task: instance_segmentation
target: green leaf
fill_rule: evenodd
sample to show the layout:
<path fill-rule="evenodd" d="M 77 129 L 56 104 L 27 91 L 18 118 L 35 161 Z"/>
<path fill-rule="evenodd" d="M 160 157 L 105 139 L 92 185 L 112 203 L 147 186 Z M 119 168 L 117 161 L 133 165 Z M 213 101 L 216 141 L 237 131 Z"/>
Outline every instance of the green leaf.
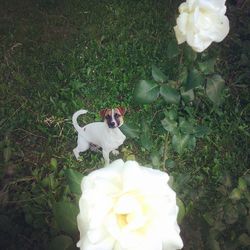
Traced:
<path fill-rule="evenodd" d="M 42 183 L 43 187 L 48 187 L 53 190 L 53 188 L 54 190 L 57 184 L 57 179 L 53 176 L 55 175 L 51 174 L 50 175 L 46 177 L 43 179 L 41 185 Z"/>
<path fill-rule="evenodd" d="M 120 128 L 123 133 L 128 137 L 135 139 L 135 138 L 139 138 L 140 130 L 139 132 L 139 127 L 137 127 L 134 125 L 130 125 L 126 123 L 127 124 L 123 124 Z"/>
<path fill-rule="evenodd" d="M 173 108 L 170 109 L 172 110 L 166 111 L 164 112 L 165 116 L 171 120 L 176 120 L 178 118 L 178 114 L 177 109 Z"/>
<path fill-rule="evenodd" d="M 174 149 L 177 153 L 182 154 L 189 145 L 191 137 L 189 134 L 187 134 L 183 135 L 179 133 L 174 135 L 173 134 L 172 140 L 172 144 Z"/>
<path fill-rule="evenodd" d="M 57 68 L 57 73 L 58 79 L 62 81 L 64 77 L 62 71 L 61 70 Z"/>
<path fill-rule="evenodd" d="M 220 220 L 216 220 L 214 225 L 214 229 L 220 232 L 222 232 L 227 228 L 225 224 L 226 223 L 224 223 L 221 221 Z"/>
<path fill-rule="evenodd" d="M 195 136 L 190 136 L 190 138 L 188 144 L 188 148 L 189 150 L 193 150 L 195 148 L 196 144 L 196 140 Z"/>
<path fill-rule="evenodd" d="M 176 44 L 176 40 L 173 40 L 169 42 L 167 49 L 167 56 L 170 60 L 171 59 L 175 57 L 179 54 L 179 48 L 177 42 Z"/>
<path fill-rule="evenodd" d="M 49 244 L 49 250 L 67 250 L 73 245 L 73 241 L 71 237 L 64 235 L 60 235 L 58 236 L 53 239 L 52 240 Z"/>
<path fill-rule="evenodd" d="M 207 79 L 206 89 L 206 93 L 209 98 L 215 105 L 219 105 L 221 102 L 221 98 L 223 90 L 225 85 L 225 81 L 224 80 L 220 75 L 216 74 Z"/>
<path fill-rule="evenodd" d="M 184 57 L 185 61 L 188 61 L 186 62 L 191 63 L 195 61 L 197 57 L 197 53 L 190 47 L 189 46 L 185 46 L 184 51 Z"/>
<path fill-rule="evenodd" d="M 209 249 L 214 250 L 220 250 L 221 249 L 220 246 L 219 242 L 213 238 L 209 237 L 208 238 L 208 245 Z"/>
<path fill-rule="evenodd" d="M 76 218 L 79 212 L 79 209 L 72 203 L 62 201 L 54 204 L 53 209 L 53 213 L 57 224 L 61 230 L 71 235 L 76 235 L 78 231 L 77 227 Z"/>
<path fill-rule="evenodd" d="M 240 190 L 241 191 L 247 191 L 247 184 L 246 180 L 241 177 L 240 177 L 238 181 L 238 187 Z"/>
<path fill-rule="evenodd" d="M 237 209 L 240 216 L 246 216 L 248 212 L 248 211 L 245 205 L 243 204 L 245 203 L 238 202 L 237 205 Z"/>
<path fill-rule="evenodd" d="M 231 176 L 227 173 L 224 174 L 224 176 L 223 174 L 220 180 L 220 181 L 225 187 L 230 188 L 232 185 L 232 180 Z"/>
<path fill-rule="evenodd" d="M 219 185 L 216 189 L 216 191 L 220 192 L 221 194 L 225 196 L 226 194 L 227 196 L 227 190 L 225 186 L 223 185 Z"/>
<path fill-rule="evenodd" d="M 230 199 L 236 201 L 241 199 L 241 192 L 238 188 L 234 188 L 230 194 L 229 197 Z"/>
<path fill-rule="evenodd" d="M 135 90 L 135 98 L 137 102 L 147 104 L 147 103 L 151 103 L 157 99 L 159 95 L 159 86 L 155 82 L 148 80 L 141 80 L 137 86 Z"/>
<path fill-rule="evenodd" d="M 153 166 L 159 168 L 160 168 L 161 162 L 160 158 L 161 160 L 160 152 L 158 151 L 153 151 L 150 155 L 151 161 Z"/>
<path fill-rule="evenodd" d="M 183 134 L 192 134 L 194 132 L 194 128 L 193 123 L 192 123 L 185 119 L 180 119 L 179 125 L 180 129 Z"/>
<path fill-rule="evenodd" d="M 48 177 L 47 177 L 43 178 L 43 180 L 41 182 L 41 184 L 44 188 L 49 187 L 50 183 L 50 178 Z"/>
<path fill-rule="evenodd" d="M 199 68 L 201 71 L 202 72 L 205 74 L 209 74 L 214 73 L 214 67 L 216 62 L 216 58 L 211 58 L 203 62 L 199 62 L 198 64 Z"/>
<path fill-rule="evenodd" d="M 195 137 L 201 138 L 209 134 L 210 131 L 208 127 L 200 125 L 198 126 L 196 126 L 194 130 L 194 133 Z"/>
<path fill-rule="evenodd" d="M 203 84 L 204 80 L 202 75 L 201 74 L 198 70 L 194 68 L 194 69 L 189 70 L 187 78 L 187 80 L 184 85 L 185 92 L 186 91 L 188 91 L 197 87 Z"/>
<path fill-rule="evenodd" d="M 167 159 L 165 163 L 166 170 L 167 169 L 173 169 L 175 166 L 175 162 L 171 159 Z"/>
<path fill-rule="evenodd" d="M 181 199 L 180 199 L 177 197 L 176 196 L 176 201 L 177 205 L 179 208 L 177 219 L 178 224 L 182 224 L 181 223 L 186 214 L 186 209 L 184 204 Z"/>
<path fill-rule="evenodd" d="M 177 128 L 177 122 L 168 118 L 169 117 L 165 117 L 161 122 L 161 123 L 165 130 L 166 130 L 171 133 L 173 133 Z"/>
<path fill-rule="evenodd" d="M 189 213 L 193 210 L 194 206 L 194 202 L 192 200 L 187 204 L 186 209 L 186 213 Z"/>
<path fill-rule="evenodd" d="M 203 214 L 203 217 L 206 222 L 211 226 L 213 226 L 215 222 L 215 220 L 214 216 L 213 216 L 208 212 L 207 212 Z"/>
<path fill-rule="evenodd" d="M 180 96 L 179 92 L 175 89 L 164 85 L 165 86 L 161 86 L 160 90 L 160 94 L 164 99 L 167 103 L 172 104 L 179 104 L 180 100 Z"/>
<path fill-rule="evenodd" d="M 244 233 L 240 235 L 238 239 L 241 245 L 245 247 L 246 247 L 250 246 L 250 239 L 249 235 L 248 235 L 245 233 Z"/>
<path fill-rule="evenodd" d="M 195 96 L 194 93 L 195 92 L 191 89 L 187 91 L 184 91 L 183 87 L 181 90 L 181 94 L 182 98 L 185 103 L 188 103 L 194 100 Z"/>
<path fill-rule="evenodd" d="M 247 174 L 245 175 L 241 178 L 245 178 L 244 179 L 247 183 L 247 185 L 250 185 L 250 174 Z"/>
<path fill-rule="evenodd" d="M 140 137 L 140 142 L 143 147 L 149 151 L 152 147 L 153 146 L 153 142 L 151 136 L 151 132 L 149 127 L 147 123 L 144 121 L 142 124 L 142 133 Z"/>
<path fill-rule="evenodd" d="M 50 165 L 53 170 L 56 170 L 57 168 L 57 160 L 55 158 L 51 158 Z"/>
<path fill-rule="evenodd" d="M 82 174 L 79 172 L 75 171 L 71 169 L 66 169 L 64 172 L 71 192 L 77 194 L 81 194 L 81 182 L 83 178 L 83 174 Z"/>
<path fill-rule="evenodd" d="M 227 224 L 234 224 L 238 219 L 238 212 L 236 208 L 230 203 L 231 204 L 227 204 L 227 207 L 226 205 L 225 210 L 224 217 Z"/>
<path fill-rule="evenodd" d="M 162 83 L 167 81 L 168 77 L 158 68 L 154 65 L 152 65 L 152 76 L 155 81 L 158 82 Z"/>
<path fill-rule="evenodd" d="M 180 68 L 179 79 L 178 77 L 179 82 L 183 85 L 186 83 L 188 75 L 188 71 L 187 67 L 183 67 L 181 64 Z"/>

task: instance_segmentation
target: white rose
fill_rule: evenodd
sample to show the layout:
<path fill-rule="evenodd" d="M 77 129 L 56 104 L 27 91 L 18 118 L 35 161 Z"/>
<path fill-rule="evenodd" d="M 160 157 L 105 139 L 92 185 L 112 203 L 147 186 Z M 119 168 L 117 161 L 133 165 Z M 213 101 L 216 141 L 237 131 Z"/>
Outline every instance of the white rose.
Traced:
<path fill-rule="evenodd" d="M 174 28 L 175 34 L 179 45 L 180 44 L 186 41 L 196 52 L 201 52 L 208 48 L 212 42 L 221 42 L 227 35 L 229 31 L 229 20 L 225 15 L 226 11 L 225 0 L 188 0 L 179 6 L 179 10 L 180 14 L 177 19 L 177 24 Z"/>
<path fill-rule="evenodd" d="M 140 166 L 134 161 L 128 161 L 124 163 L 122 160 L 116 160 L 107 167 L 97 170 L 84 177 L 81 184 L 82 194 L 79 202 L 80 212 L 77 218 L 78 227 L 80 232 L 80 239 L 77 245 L 82 250 L 171 250 L 180 249 L 184 246 L 179 235 L 180 230 L 177 224 L 177 218 L 178 208 L 176 204 L 176 194 L 167 184 L 169 177 L 166 173 L 153 169 Z"/>

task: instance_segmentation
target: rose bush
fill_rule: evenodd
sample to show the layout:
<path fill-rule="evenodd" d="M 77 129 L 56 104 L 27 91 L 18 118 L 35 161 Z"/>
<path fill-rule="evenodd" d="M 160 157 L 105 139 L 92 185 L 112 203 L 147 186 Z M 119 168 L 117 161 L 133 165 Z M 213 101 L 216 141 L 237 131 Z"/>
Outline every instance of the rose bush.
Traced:
<path fill-rule="evenodd" d="M 79 202 L 80 212 L 77 218 L 78 227 L 80 232 L 80 239 L 77 245 L 82 250 L 110 250 L 114 249 L 118 250 L 169 250 L 180 249 L 184 246 L 179 235 L 180 230 L 177 221 L 178 208 L 176 204 L 176 194 L 167 184 L 169 177 L 166 173 L 153 169 L 140 166 L 134 161 L 128 161 L 124 163 L 122 160 L 116 160 L 107 167 L 94 171 L 87 176 L 83 178 L 81 185 L 82 195 Z"/>
<path fill-rule="evenodd" d="M 179 10 L 180 14 L 177 19 L 177 24 L 174 28 L 175 34 L 179 45 L 180 44 L 186 41 L 195 51 L 200 52 L 204 51 L 213 42 L 221 42 L 227 35 L 229 31 L 229 20 L 225 15 L 226 11 L 225 0 L 188 0 L 179 6 Z"/>

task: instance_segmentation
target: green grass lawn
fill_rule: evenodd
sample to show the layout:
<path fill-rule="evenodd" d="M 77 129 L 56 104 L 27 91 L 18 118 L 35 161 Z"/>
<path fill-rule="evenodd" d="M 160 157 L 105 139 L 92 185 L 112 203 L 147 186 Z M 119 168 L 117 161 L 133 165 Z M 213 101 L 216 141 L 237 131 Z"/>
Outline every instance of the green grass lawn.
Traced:
<path fill-rule="evenodd" d="M 124 106 L 128 109 L 124 121 L 131 126 L 140 127 L 144 120 L 150 121 L 153 149 L 164 143 L 165 131 L 157 132 L 162 119 L 158 111 L 168 108 L 163 102 L 156 102 L 151 105 L 141 105 L 135 102 L 133 92 L 139 80 L 151 78 L 151 64 L 156 65 L 172 80 L 175 76 L 178 63 L 167 57 L 167 46 L 174 38 L 173 28 L 178 6 L 181 1 L 163 0 L 124 1 L 120 0 L 87 1 L 83 0 L 66 1 L 48 0 L 2 1 L 0 12 L 0 51 L 1 55 L 0 72 L 0 217 L 0 249 L 48 249 L 49 242 L 63 232 L 57 224 L 54 215 L 54 204 L 59 201 L 71 201 L 76 204 L 78 197 L 72 195 L 67 184 L 64 170 L 70 168 L 85 174 L 103 165 L 101 154 L 85 152 L 80 163 L 73 157 L 72 150 L 75 146 L 77 136 L 71 123 L 72 114 L 77 110 L 83 108 L 90 111 L 82 120 L 82 124 L 100 120 L 99 110 L 108 107 Z M 237 187 L 240 177 L 249 182 L 249 159 L 250 133 L 249 129 L 250 31 L 247 8 L 237 9 L 230 0 L 228 11 L 228 16 L 231 22 L 231 30 L 229 36 L 220 44 L 212 44 L 211 52 L 218 51 L 216 70 L 225 78 L 227 88 L 222 106 L 215 108 L 207 99 L 202 103 L 197 102 L 192 109 L 193 119 L 205 123 L 210 132 L 202 139 L 198 139 L 195 149 L 179 155 L 169 148 L 167 158 L 167 172 L 174 177 L 175 190 L 186 206 L 186 216 L 181 225 L 184 249 L 246 249 L 250 244 L 250 202 L 249 183 L 240 199 L 235 199 L 230 196 L 233 188 Z M 121 157 L 125 159 L 134 158 L 142 164 L 152 164 L 152 154 L 142 146 L 138 138 L 128 138 L 122 148 Z M 210 220 L 218 205 L 224 208 L 220 226 Z M 75 244 L 79 235 L 71 235 Z"/>

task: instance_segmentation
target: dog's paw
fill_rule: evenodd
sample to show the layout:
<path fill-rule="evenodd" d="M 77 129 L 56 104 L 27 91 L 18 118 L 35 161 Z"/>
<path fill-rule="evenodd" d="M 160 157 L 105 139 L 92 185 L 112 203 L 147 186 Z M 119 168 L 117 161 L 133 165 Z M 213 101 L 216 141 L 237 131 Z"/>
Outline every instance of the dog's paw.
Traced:
<path fill-rule="evenodd" d="M 118 150 L 114 150 L 113 149 L 112 154 L 116 156 L 119 155 L 119 151 Z"/>
<path fill-rule="evenodd" d="M 73 152 L 75 157 L 77 161 L 82 161 L 80 157 L 79 152 L 77 149 L 74 149 Z"/>

